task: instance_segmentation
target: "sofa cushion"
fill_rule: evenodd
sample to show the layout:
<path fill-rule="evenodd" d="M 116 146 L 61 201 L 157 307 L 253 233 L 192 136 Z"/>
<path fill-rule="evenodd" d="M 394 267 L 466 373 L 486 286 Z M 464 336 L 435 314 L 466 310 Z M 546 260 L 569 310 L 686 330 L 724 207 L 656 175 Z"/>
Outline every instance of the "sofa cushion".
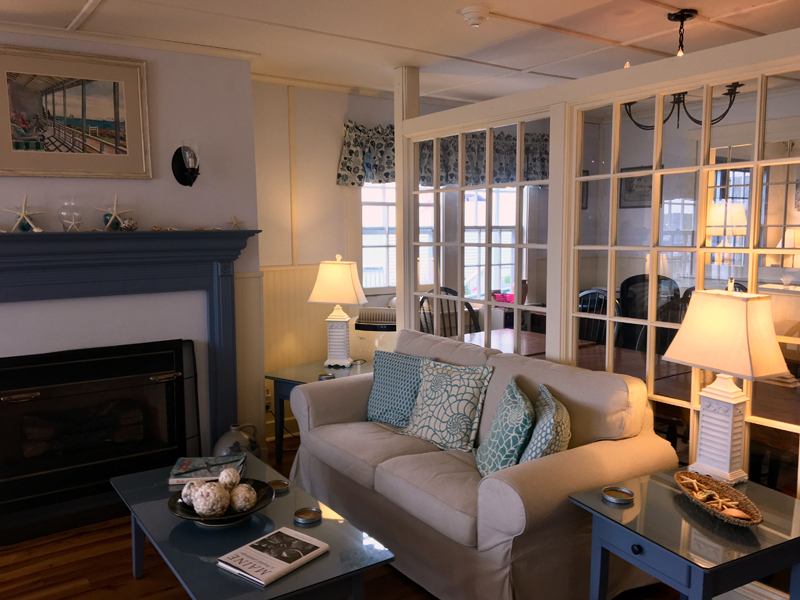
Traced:
<path fill-rule="evenodd" d="M 488 434 L 492 418 L 502 397 L 505 382 L 513 375 L 518 386 L 530 398 L 538 397 L 538 385 L 543 384 L 563 403 L 569 413 L 572 433 L 570 448 L 581 446 L 595 441 L 624 439 L 637 435 L 642 429 L 648 401 L 646 387 L 643 381 L 632 376 L 593 371 L 510 354 L 503 354 L 489 357 L 487 365 L 494 367 L 493 377 L 487 393 L 478 434 L 479 444 Z"/>
<path fill-rule="evenodd" d="M 463 366 L 486 366 L 488 357 L 500 353 L 499 350 L 485 348 L 472 344 L 465 343 L 450 339 L 405 329 L 398 333 L 395 352 L 407 355 L 429 358 L 448 364 Z"/>
<path fill-rule="evenodd" d="M 544 385 L 539 385 L 540 393 L 534 406 L 536 415 L 536 423 L 527 446 L 522 453 L 519 462 L 522 463 L 567 450 L 570 438 L 570 420 L 568 412 L 562 403 L 557 400 Z"/>
<path fill-rule="evenodd" d="M 482 406 L 492 370 L 487 367 L 475 367 L 457 366 L 431 361 L 422 365 L 422 374 L 418 397 L 408 425 L 403 431 L 404 434 L 417 437 L 431 442 L 441 449 L 469 451 L 473 448 Z"/>
<path fill-rule="evenodd" d="M 533 406 L 528 399 L 519 389 L 512 376 L 497 410 L 492 420 L 490 432 L 482 444 L 475 450 L 476 464 L 481 476 L 504 469 L 517 464 L 522 453 L 531 438 L 531 433 L 537 417 Z"/>
<path fill-rule="evenodd" d="M 420 386 L 421 378 L 422 362 L 432 360 L 423 358 L 376 350 L 374 357 L 374 383 L 369 397 L 367 409 L 367 421 L 375 421 L 385 423 L 402 429 L 407 426 L 414 407 Z"/>
<path fill-rule="evenodd" d="M 346 423 L 325 425 L 309 430 L 304 436 L 302 442 L 317 458 L 335 470 L 368 489 L 373 489 L 376 466 L 394 457 L 440 451 L 432 443 L 417 438 L 397 434 L 398 430 L 387 425 L 374 422 L 352 422 Z"/>
<path fill-rule="evenodd" d="M 481 480 L 473 454 L 456 451 L 445 451 L 393 458 L 379 465 L 375 477 L 375 490 L 405 510 L 452 540 L 467 546 L 477 546 L 478 485 Z"/>

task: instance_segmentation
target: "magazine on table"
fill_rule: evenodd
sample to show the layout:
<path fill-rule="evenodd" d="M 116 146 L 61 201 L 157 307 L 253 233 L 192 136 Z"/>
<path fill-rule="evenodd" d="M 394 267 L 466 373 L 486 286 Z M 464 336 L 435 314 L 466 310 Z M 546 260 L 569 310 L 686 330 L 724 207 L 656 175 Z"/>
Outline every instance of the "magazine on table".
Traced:
<path fill-rule="evenodd" d="M 319 540 L 289 528 L 283 527 L 219 558 L 217 566 L 260 585 L 265 586 L 329 550 L 329 545 Z"/>
<path fill-rule="evenodd" d="M 242 476 L 245 466 L 246 454 L 211 457 L 183 457 L 179 458 L 169 474 L 169 485 L 184 485 L 191 481 L 202 482 L 217 480 L 222 470 L 226 468 L 235 468 Z"/>

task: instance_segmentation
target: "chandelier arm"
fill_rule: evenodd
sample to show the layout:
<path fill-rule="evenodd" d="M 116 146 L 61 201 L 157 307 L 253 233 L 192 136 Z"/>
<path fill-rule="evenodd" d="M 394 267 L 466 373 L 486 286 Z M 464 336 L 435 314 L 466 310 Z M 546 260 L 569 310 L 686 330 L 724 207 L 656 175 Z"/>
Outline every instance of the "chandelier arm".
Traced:
<path fill-rule="evenodd" d="M 696 124 L 702 126 L 702 120 L 698 119 L 697 119 L 690 114 L 686 105 L 683 101 L 682 105 L 684 112 L 689 119 Z"/>
<path fill-rule="evenodd" d="M 725 111 L 721 115 L 716 118 L 712 119 L 711 123 L 716 124 L 723 120 L 727 115 L 731 109 L 734 103 L 735 99 L 735 94 L 731 94 L 729 97 L 729 104 Z"/>
<path fill-rule="evenodd" d="M 669 114 L 665 117 L 663 119 L 663 124 L 666 124 L 673 114 L 674 113 L 676 104 L 677 103 L 673 102 Z"/>
<path fill-rule="evenodd" d="M 639 128 L 643 130 L 650 131 L 655 129 L 655 126 L 642 125 L 636 121 L 632 115 L 631 106 L 635 103 L 633 102 L 623 104 L 625 109 L 626 113 L 631 121 L 635 125 Z"/>

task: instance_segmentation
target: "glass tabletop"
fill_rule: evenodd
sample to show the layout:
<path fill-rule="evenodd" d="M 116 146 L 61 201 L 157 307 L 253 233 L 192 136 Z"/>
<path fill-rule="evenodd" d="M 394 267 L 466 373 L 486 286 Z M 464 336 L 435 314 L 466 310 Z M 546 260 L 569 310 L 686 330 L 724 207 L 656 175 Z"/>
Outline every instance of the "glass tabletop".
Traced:
<path fill-rule="evenodd" d="M 265 379 L 278 380 L 299 383 L 310 383 L 318 380 L 320 374 L 326 374 L 333 375 L 336 379 L 345 377 L 373 372 L 373 365 L 372 361 L 365 361 L 364 363 L 354 364 L 350 367 L 342 368 L 324 367 L 324 359 L 303 364 L 285 368 L 265 374 Z"/>
<path fill-rule="evenodd" d="M 269 505 L 243 522 L 226 528 L 207 528 L 175 516 L 167 509 L 167 499 L 182 487 L 167 485 L 169 467 L 113 478 L 111 483 L 127 506 L 136 516 L 149 538 L 194 600 L 263 600 L 279 598 L 304 589 L 357 573 L 393 560 L 393 554 L 367 534 L 358 530 L 333 511 L 293 484 L 288 494 L 276 497 Z M 218 568 L 215 563 L 219 557 L 284 525 L 330 544 L 330 551 L 263 588 Z M 267 481 L 285 478 L 252 455 L 248 455 L 245 477 Z M 324 517 L 319 524 L 305 527 L 293 523 L 294 511 L 304 507 L 319 507 Z"/>
<path fill-rule="evenodd" d="M 800 501 L 755 483 L 747 482 L 735 486 L 737 490 L 748 496 L 762 512 L 764 522 L 754 527 L 741 527 L 725 523 L 692 503 L 680 490 L 673 477 L 674 470 L 629 480 L 615 484 L 632 490 L 635 495 L 634 504 L 626 506 L 615 506 L 602 500 L 602 488 L 570 495 L 572 501 L 594 513 L 605 517 L 644 537 L 654 543 L 706 569 L 718 566 L 800 537 Z"/>

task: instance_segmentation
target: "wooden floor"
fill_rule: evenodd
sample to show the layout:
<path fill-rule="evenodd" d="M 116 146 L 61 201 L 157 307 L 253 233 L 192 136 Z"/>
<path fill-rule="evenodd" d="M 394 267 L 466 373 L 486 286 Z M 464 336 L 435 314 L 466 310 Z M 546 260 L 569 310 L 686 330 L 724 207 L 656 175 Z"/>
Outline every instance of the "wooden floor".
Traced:
<path fill-rule="evenodd" d="M 132 579 L 131 570 L 130 522 L 127 517 L 104 522 L 5 547 L 0 547 L 0 600 L 63 600 L 70 599 L 93 600 L 185 600 L 190 598 L 153 547 L 147 541 L 144 565 L 145 576 L 139 580 Z M 371 600 L 437 600 L 433 596 L 388 565 L 369 571 L 365 576 L 365 596 Z M 618 596 L 617 600 L 674 600 L 679 596 L 665 586 L 658 585 L 640 589 Z M 271 451 L 269 464 L 287 476 L 297 447 L 297 440 L 289 438 L 282 466 L 275 465 Z"/>

